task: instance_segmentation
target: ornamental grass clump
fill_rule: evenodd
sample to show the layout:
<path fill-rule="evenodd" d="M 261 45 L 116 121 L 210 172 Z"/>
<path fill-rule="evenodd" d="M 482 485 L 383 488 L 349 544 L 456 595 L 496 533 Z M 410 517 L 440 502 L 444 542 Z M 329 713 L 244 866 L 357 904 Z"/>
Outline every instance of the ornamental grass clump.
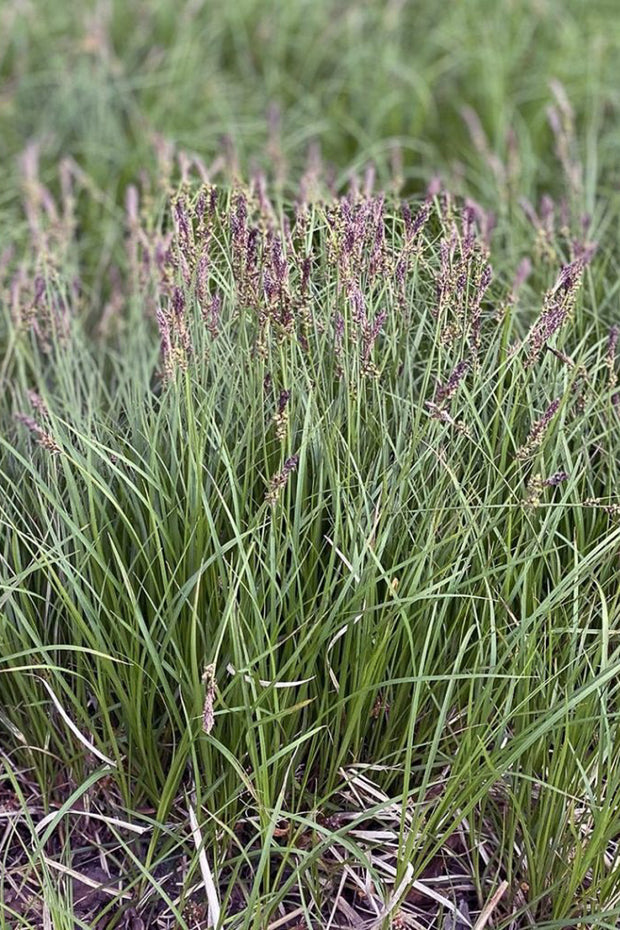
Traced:
<path fill-rule="evenodd" d="M 544 225 L 555 260 L 538 248 L 536 231 L 510 250 L 507 222 L 433 184 L 419 199 L 360 188 L 331 193 L 316 168 L 289 201 L 261 178 L 217 185 L 183 157 L 179 187 L 169 197 L 133 185 L 127 190 L 123 255 L 115 255 L 97 301 L 72 217 L 69 180 L 55 197 L 38 182 L 31 153 L 25 205 L 30 239 L 6 259 L 2 274 L 3 325 L 0 552 L 2 568 L 0 698 L 4 773 L 0 796 L 19 810 L 1 841 L 11 911 L 36 921 L 42 882 L 105 870 L 104 892 L 90 898 L 88 920 L 135 920 L 150 926 L 222 926 L 234 928 L 285 927 L 302 915 L 308 926 L 351 926 L 464 926 L 487 920 L 491 900 L 496 927 L 571 926 L 601 905 L 618 913 L 618 643 L 618 424 L 614 398 L 617 333 L 592 313 L 607 291 L 604 240 L 595 248 L 569 213 L 564 231 Z"/>

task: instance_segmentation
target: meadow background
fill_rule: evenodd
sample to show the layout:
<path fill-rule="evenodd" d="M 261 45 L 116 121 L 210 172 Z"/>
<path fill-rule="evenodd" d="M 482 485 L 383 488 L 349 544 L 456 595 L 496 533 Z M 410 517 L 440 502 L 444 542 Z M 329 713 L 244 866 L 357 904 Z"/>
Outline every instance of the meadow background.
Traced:
<path fill-rule="evenodd" d="M 111 2 L 82 4 L 5 0 L 0 5 L 0 926 L 292 930 L 346 927 L 522 928 L 615 927 L 620 919 L 620 813 L 618 577 L 620 451 L 616 362 L 619 308 L 620 16 L 613 1 L 459 2 Z"/>

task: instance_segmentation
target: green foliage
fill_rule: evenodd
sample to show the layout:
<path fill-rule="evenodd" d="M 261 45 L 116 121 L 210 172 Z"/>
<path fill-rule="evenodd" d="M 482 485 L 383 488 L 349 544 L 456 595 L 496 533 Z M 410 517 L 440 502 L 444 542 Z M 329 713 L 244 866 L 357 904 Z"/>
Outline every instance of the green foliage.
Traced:
<path fill-rule="evenodd" d="M 136 908 L 149 926 L 207 927 L 206 897 L 215 890 L 226 928 L 354 926 L 355 916 L 373 926 L 455 926 L 454 908 L 476 916 L 504 880 L 509 884 L 492 913 L 496 927 L 614 926 L 620 912 L 617 883 L 619 819 L 618 422 L 613 325 L 617 320 L 617 89 L 613 81 L 620 34 L 613 5 L 547 2 L 454 4 L 441 11 L 429 3 L 160 3 L 102 3 L 78 14 L 67 4 L 5 4 L 0 42 L 1 223 L 14 251 L 2 269 L 0 341 L 0 661 L 1 803 L 10 813 L 0 851 L 9 880 L 0 897 L 0 926 L 73 926 L 71 869 L 87 876 L 95 847 L 123 888 L 74 912 L 85 927 L 97 909 L 116 926 Z M 205 163 L 218 185 L 218 207 L 202 216 L 212 188 L 197 181 Z M 385 199 L 367 190 L 369 162 Z M 28 876 L 31 904 L 15 876 Z"/>

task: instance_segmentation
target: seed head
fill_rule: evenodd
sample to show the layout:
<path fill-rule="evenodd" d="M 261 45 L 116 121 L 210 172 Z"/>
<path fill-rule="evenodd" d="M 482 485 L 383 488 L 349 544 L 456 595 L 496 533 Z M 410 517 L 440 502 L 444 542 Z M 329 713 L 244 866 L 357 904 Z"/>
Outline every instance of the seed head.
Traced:
<path fill-rule="evenodd" d="M 204 733 L 209 734 L 212 730 L 214 725 L 215 719 L 213 710 L 216 686 L 215 679 L 215 664 L 208 664 L 205 668 L 202 678 L 205 688 L 205 697 L 203 707 L 202 723 Z"/>
<path fill-rule="evenodd" d="M 275 427 L 275 435 L 279 442 L 284 442 L 286 438 L 289 418 L 288 413 L 288 405 L 291 395 L 289 390 L 281 390 L 278 400 L 276 411 L 274 415 L 273 420 Z"/>
<path fill-rule="evenodd" d="M 592 245 L 584 248 L 581 254 L 573 261 L 563 266 L 553 287 L 546 292 L 542 311 L 538 319 L 533 325 L 526 339 L 528 351 L 524 364 L 526 368 L 531 367 L 538 359 L 548 340 L 562 328 L 572 315 L 584 270 L 594 253 L 596 246 Z"/>
<path fill-rule="evenodd" d="M 273 506 L 277 503 L 283 490 L 287 485 L 290 475 L 296 471 L 299 461 L 299 455 L 295 454 L 286 460 L 280 472 L 273 476 L 271 480 L 265 496 L 266 502 Z"/>
<path fill-rule="evenodd" d="M 435 395 L 435 402 L 438 404 L 444 403 L 453 397 L 471 366 L 471 359 L 462 359 L 454 368 L 447 381 L 444 385 L 438 384 Z"/>
<path fill-rule="evenodd" d="M 531 428 L 525 443 L 517 452 L 517 458 L 522 461 L 529 459 L 537 452 L 541 445 L 553 419 L 559 408 L 561 402 L 561 398 L 556 398 L 548 407 L 542 417 L 535 421 Z"/>
<path fill-rule="evenodd" d="M 547 478 L 544 482 L 545 486 L 555 487 L 569 478 L 569 474 L 564 471 L 558 471 Z"/>
<path fill-rule="evenodd" d="M 620 327 L 614 324 L 610 329 L 608 339 L 607 350 L 605 362 L 609 372 L 608 382 L 611 388 L 615 387 L 617 380 L 617 376 L 615 368 L 615 364 L 617 345 L 620 332 Z"/>
<path fill-rule="evenodd" d="M 19 422 L 23 423 L 33 437 L 36 444 L 53 454 L 60 453 L 62 450 L 52 435 L 40 426 L 33 417 L 21 413 L 17 413 L 14 418 Z"/>

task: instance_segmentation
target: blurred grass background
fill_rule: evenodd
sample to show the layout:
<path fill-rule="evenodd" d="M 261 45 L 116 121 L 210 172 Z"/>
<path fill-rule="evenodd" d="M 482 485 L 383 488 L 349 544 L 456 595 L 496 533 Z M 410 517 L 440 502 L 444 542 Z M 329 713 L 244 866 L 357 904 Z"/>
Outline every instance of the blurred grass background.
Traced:
<path fill-rule="evenodd" d="M 592 199 L 596 181 L 617 182 L 620 23 L 615 2 L 571 0 L 473 0 L 442 5 L 430 0 L 351 3 L 334 0 L 253 0 L 193 2 L 104 0 L 85 4 L 5 0 L 0 11 L 0 156 L 3 166 L 2 207 L 16 201 L 15 157 L 33 137 L 41 141 L 50 166 L 62 155 L 72 154 L 100 189 L 114 198 L 142 169 L 154 170 L 153 132 L 208 159 L 221 150 L 224 136 L 233 142 L 243 168 L 269 160 L 269 109 L 278 107 L 283 152 L 291 175 L 302 168 L 309 142 L 317 140 L 339 174 L 371 159 L 387 174 L 394 140 L 402 145 L 405 180 L 414 189 L 436 170 L 466 177 L 470 192 L 491 198 L 493 181 L 475 149 L 460 114 L 465 105 L 477 111 L 494 151 L 505 157 L 512 130 L 519 155 L 519 183 L 525 195 L 553 187 L 557 169 L 546 115 L 551 78 L 562 82 L 575 109 L 586 160 L 588 193 Z"/>

